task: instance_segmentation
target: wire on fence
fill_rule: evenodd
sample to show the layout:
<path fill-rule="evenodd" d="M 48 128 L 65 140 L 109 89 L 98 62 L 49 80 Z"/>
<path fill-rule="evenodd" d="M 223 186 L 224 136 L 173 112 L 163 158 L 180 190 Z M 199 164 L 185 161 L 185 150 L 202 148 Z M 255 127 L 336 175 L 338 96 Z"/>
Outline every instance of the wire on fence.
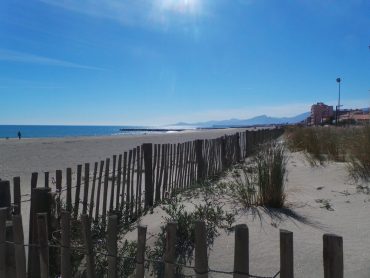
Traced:
<path fill-rule="evenodd" d="M 82 246 L 74 246 L 76 247 L 57 245 L 53 244 L 49 244 L 48 247 L 60 249 L 63 248 L 67 248 L 71 250 L 78 251 L 82 253 L 86 253 L 86 248 Z M 135 262 L 136 262 L 136 257 L 120 256 L 114 256 L 107 253 L 106 252 L 94 251 L 95 255 L 96 254 L 102 255 L 106 257 L 110 257 L 118 259 L 131 260 Z M 210 273 L 214 273 L 230 275 L 236 274 L 236 272 L 232 271 L 227 271 L 217 270 L 209 268 L 208 271 Z M 248 278 L 275 278 L 280 274 L 280 270 L 273 276 L 263 276 L 248 274 Z M 160 260 L 150 259 L 144 258 L 144 262 L 148 262 L 154 264 L 165 264 L 165 261 Z M 183 268 L 191 269 L 195 271 L 196 270 L 195 266 L 186 265 L 178 263 L 174 263 L 175 266 Z M 24 247 L 32 247 L 38 248 L 42 247 L 38 244 L 33 244 L 29 243 L 31 244 L 23 244 Z M 17 245 L 15 242 L 8 241 L 4 241 L 8 244 Z M 187 274 L 186 277 L 190 277 Z"/>

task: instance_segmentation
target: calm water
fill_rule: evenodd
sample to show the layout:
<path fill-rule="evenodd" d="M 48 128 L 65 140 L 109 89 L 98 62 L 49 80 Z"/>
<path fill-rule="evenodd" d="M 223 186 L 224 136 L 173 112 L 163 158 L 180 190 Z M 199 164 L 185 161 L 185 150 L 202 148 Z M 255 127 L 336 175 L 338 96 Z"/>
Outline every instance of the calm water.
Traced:
<path fill-rule="evenodd" d="M 148 133 L 151 131 L 140 130 L 142 131 L 124 131 L 126 130 L 121 131 L 120 129 L 131 129 L 138 128 L 143 129 L 147 129 L 150 127 L 136 126 L 51 126 L 41 125 L 43 126 L 33 125 L 0 125 L 0 138 L 16 138 L 19 130 L 23 138 L 40 138 L 63 137 L 90 136 L 113 136 L 118 135 L 139 134 Z M 170 132 L 167 130 L 165 131 L 155 131 L 155 133 L 161 133 Z M 173 128 L 180 128 L 178 127 L 170 127 Z M 150 133 L 154 133 L 153 131 Z"/>

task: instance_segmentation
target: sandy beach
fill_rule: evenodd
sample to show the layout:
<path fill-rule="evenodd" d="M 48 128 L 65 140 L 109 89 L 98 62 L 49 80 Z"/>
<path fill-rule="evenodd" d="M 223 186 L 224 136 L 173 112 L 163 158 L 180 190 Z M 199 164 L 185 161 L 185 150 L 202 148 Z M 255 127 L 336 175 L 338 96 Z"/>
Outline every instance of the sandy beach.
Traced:
<path fill-rule="evenodd" d="M 38 187 L 44 187 L 44 172 L 50 172 L 50 181 L 55 175 L 55 171 L 60 169 L 65 173 L 66 168 L 71 167 L 74 173 L 78 164 L 93 163 L 110 158 L 114 155 L 119 155 L 126 151 L 145 143 L 179 143 L 199 139 L 208 139 L 217 138 L 227 134 L 233 134 L 247 129 L 233 129 L 195 130 L 191 130 L 179 132 L 160 134 L 130 135 L 120 136 L 94 137 L 76 137 L 54 138 L 16 139 L 0 139 L 0 180 L 11 180 L 11 192 L 13 177 L 20 177 L 21 181 L 21 195 L 26 195 L 22 197 L 21 211 L 23 218 L 25 241 L 28 242 L 28 230 L 29 204 L 31 185 L 30 186 L 32 172 L 38 172 Z"/>
<path fill-rule="evenodd" d="M 350 180 L 347 174 L 345 163 L 329 163 L 324 167 L 311 167 L 302 153 L 290 154 L 288 165 L 287 195 L 286 206 L 289 211 L 267 210 L 260 208 L 253 210 L 244 210 L 239 206 L 235 224 L 247 224 L 249 229 L 250 259 L 250 274 L 269 277 L 274 276 L 280 268 L 279 229 L 286 229 L 294 233 L 294 261 L 295 277 L 312 278 L 323 278 L 323 233 L 334 233 L 343 237 L 344 261 L 344 277 L 366 278 L 370 275 L 369 259 L 370 255 L 370 239 L 368 235 L 370 227 L 369 213 L 370 209 L 370 195 L 365 191 L 359 191 L 354 182 Z M 209 256 L 209 265 L 212 270 L 233 271 L 234 249 L 234 233 L 228 233 L 220 229 L 220 236 L 216 238 Z M 162 209 L 156 208 L 153 214 L 144 216 L 140 224 L 147 225 L 150 235 L 159 233 L 165 214 Z M 225 210 L 231 212 L 236 208 L 228 199 L 217 198 L 217 202 L 223 205 Z M 199 199 L 193 199 L 184 205 L 190 209 L 201 202 Z M 134 241 L 138 232 L 134 231 L 126 237 Z M 212 273 L 210 277 L 229 277 L 222 274 Z M 324 208 L 322 200 L 327 200 L 330 206 Z M 149 239 L 148 244 L 153 245 L 155 237 Z"/>
<path fill-rule="evenodd" d="M 324 233 L 335 233 L 343 237 L 344 247 L 344 277 L 370 277 L 370 268 L 368 259 L 370 255 L 370 239 L 368 235 L 370 228 L 369 212 L 370 208 L 370 195 L 365 191 L 359 191 L 355 182 L 349 178 L 345 163 L 331 162 L 324 166 L 312 167 L 302 153 L 290 153 L 288 162 L 287 199 L 286 206 L 294 213 L 273 212 L 258 208 L 257 213 L 239 208 L 235 224 L 244 223 L 248 225 L 250 238 L 250 272 L 257 275 L 272 276 L 279 270 L 279 229 L 286 229 L 294 232 L 294 260 L 296 277 L 323 278 L 322 237 Z M 15 176 L 20 176 L 22 181 L 22 194 L 29 192 L 29 183 L 32 172 L 39 172 L 40 177 L 39 186 L 44 185 L 42 172 L 49 171 L 52 177 L 55 170 L 73 167 L 81 163 L 98 161 L 123 152 L 143 143 L 173 143 L 199 139 L 214 138 L 227 134 L 232 134 L 246 129 L 225 129 L 223 130 L 212 130 L 136 136 L 39 139 L 0 140 L 0 178 L 11 179 Z M 211 269 L 233 271 L 234 234 L 220 231 L 221 235 L 216 238 L 209 259 Z M 154 213 L 143 216 L 141 223 L 148 226 L 148 233 L 153 234 L 158 233 L 163 222 L 164 211 L 160 208 L 155 208 Z M 22 210 L 25 232 L 25 240 L 29 239 L 27 222 L 29 210 L 28 203 L 24 203 Z M 236 205 L 221 199 L 226 210 L 233 211 Z M 126 236 L 127 239 L 136 240 L 136 230 Z M 153 244 L 154 236 L 148 240 L 148 245 Z M 226 277 L 221 274 L 212 274 L 212 277 Z M 330 207 L 325 207 L 323 202 L 327 202 Z M 185 206 L 192 207 L 191 202 Z"/>
<path fill-rule="evenodd" d="M 133 135 L 100 137 L 76 137 L 54 138 L 26 139 L 0 139 L 0 178 L 4 180 L 11 179 L 17 176 L 21 176 L 22 193 L 29 193 L 29 187 L 24 185 L 29 183 L 32 172 L 38 172 L 41 180 L 43 172 L 50 171 L 50 178 L 55 174 L 55 170 L 64 170 L 68 167 L 74 168 L 79 164 L 96 162 L 122 153 L 144 143 L 179 143 L 199 139 L 210 139 L 247 130 L 245 129 L 226 129 L 204 130 L 193 130 L 162 134 Z"/>

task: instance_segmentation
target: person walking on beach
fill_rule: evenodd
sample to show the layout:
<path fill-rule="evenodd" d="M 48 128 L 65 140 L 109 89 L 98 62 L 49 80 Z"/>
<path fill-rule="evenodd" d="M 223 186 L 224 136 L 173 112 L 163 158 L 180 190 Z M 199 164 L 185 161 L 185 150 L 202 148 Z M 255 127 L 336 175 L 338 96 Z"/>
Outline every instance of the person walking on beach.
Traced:
<path fill-rule="evenodd" d="M 19 130 L 17 134 L 20 141 L 21 138 L 21 132 Z"/>

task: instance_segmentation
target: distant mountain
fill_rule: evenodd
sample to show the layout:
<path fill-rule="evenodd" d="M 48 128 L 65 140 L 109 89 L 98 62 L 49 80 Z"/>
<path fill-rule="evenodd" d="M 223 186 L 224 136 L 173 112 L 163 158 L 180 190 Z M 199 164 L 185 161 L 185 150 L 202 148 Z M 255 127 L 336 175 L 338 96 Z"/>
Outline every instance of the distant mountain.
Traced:
<path fill-rule="evenodd" d="M 309 112 L 306 112 L 293 117 L 280 117 L 282 118 L 274 117 L 270 117 L 266 115 L 262 115 L 258 116 L 248 119 L 234 119 L 215 121 L 211 121 L 194 123 L 190 123 L 180 122 L 174 125 L 187 126 L 195 126 L 203 128 L 212 127 L 225 127 L 246 126 L 261 125 L 284 124 L 291 124 L 298 123 L 306 119 L 310 114 Z"/>

